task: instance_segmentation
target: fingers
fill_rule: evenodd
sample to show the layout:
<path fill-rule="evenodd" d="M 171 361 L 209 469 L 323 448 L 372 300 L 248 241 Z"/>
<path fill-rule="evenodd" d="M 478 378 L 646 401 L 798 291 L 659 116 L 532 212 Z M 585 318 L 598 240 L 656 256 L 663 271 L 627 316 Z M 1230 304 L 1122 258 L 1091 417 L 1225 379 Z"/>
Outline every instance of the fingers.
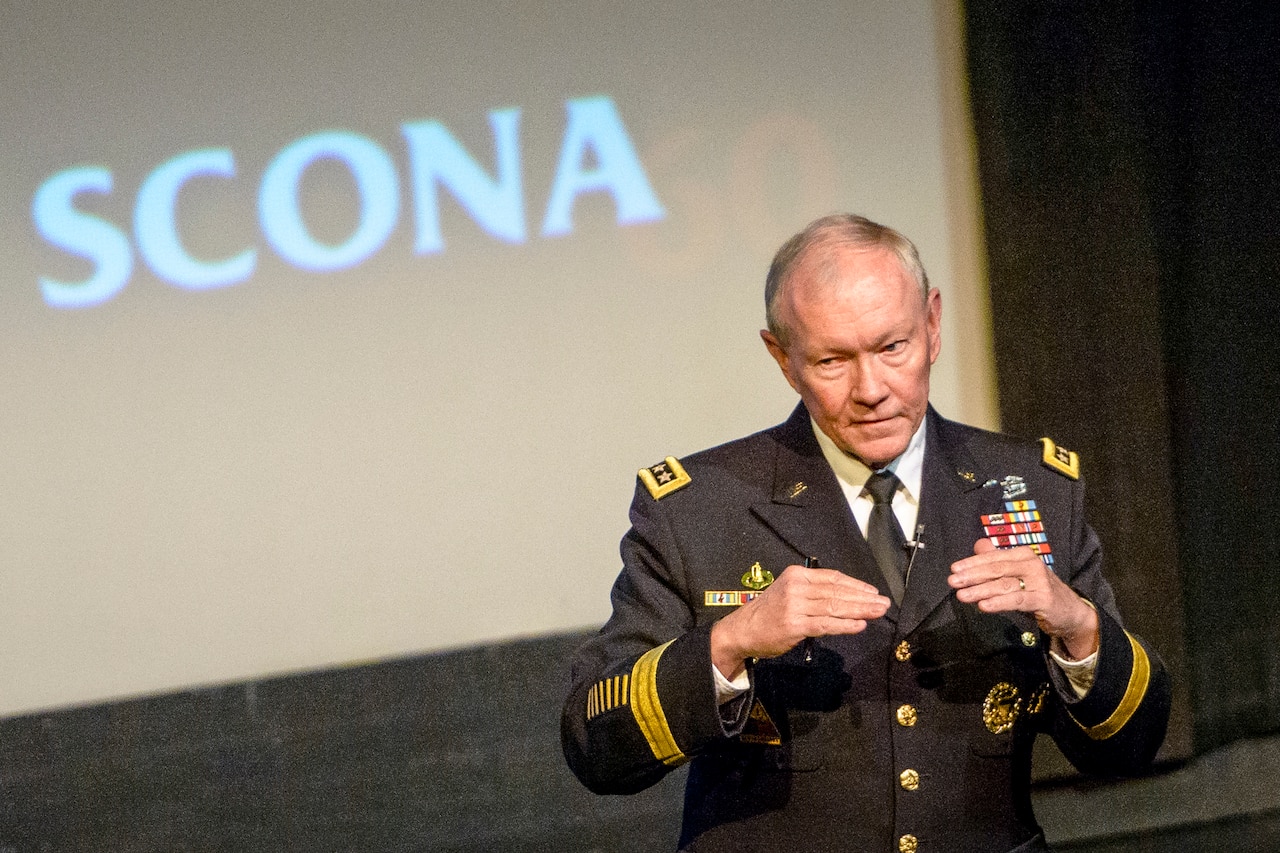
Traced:
<path fill-rule="evenodd" d="M 882 617 L 892 602 L 880 593 L 875 586 L 831 569 L 808 569 L 809 573 L 816 573 L 801 598 L 805 614 L 812 617 L 834 619 L 837 626 L 841 620 L 862 621 Z M 842 631 L 828 630 L 823 633 L 848 633 L 865 629 L 865 624 L 852 631 Z"/>
<path fill-rule="evenodd" d="M 780 604 L 784 604 L 796 616 L 819 618 L 825 617 L 862 619 L 877 618 L 886 612 L 890 604 L 889 599 L 879 593 L 875 586 L 832 569 L 810 568 L 792 566 L 785 570 L 767 592 L 767 597 Z"/>
<path fill-rule="evenodd" d="M 1028 547 L 997 549 L 986 539 L 980 539 L 975 543 L 973 556 L 958 561 L 952 565 L 948 583 L 956 592 L 957 599 L 963 602 L 975 604 L 985 612 L 1021 611 L 1033 612 L 1049 604 L 1050 585 L 1048 572 L 1038 555 Z"/>
<path fill-rule="evenodd" d="M 1013 611 L 1033 612 L 1038 609 L 1036 598 L 1023 590 L 1009 577 L 988 584 L 957 590 L 956 597 L 962 602 L 976 604 L 980 610 L 991 613 Z M 1011 584 L 1013 589 L 1006 591 L 1000 591 Z"/>
<path fill-rule="evenodd" d="M 822 637 L 859 634 L 866 629 L 869 619 L 843 619 L 842 618 L 819 618 L 810 622 L 812 632 L 805 637 Z"/>
<path fill-rule="evenodd" d="M 1019 574 L 1041 573 L 1046 570 L 1039 556 L 1028 546 L 998 549 L 985 538 L 977 540 L 974 547 L 974 555 L 955 562 L 951 567 L 953 587 L 957 585 L 955 579 L 960 578 L 961 585 L 970 581 L 983 581 L 1010 574 Z"/>
<path fill-rule="evenodd" d="M 751 615 L 760 617 L 757 626 L 761 637 L 776 633 L 771 645 L 797 641 L 809 637 L 857 633 L 865 630 L 867 621 L 882 617 L 892 603 L 872 585 L 835 570 L 790 566 L 780 574 L 777 580 L 758 598 L 745 607 L 753 609 Z"/>
<path fill-rule="evenodd" d="M 1029 564 L 1030 574 L 1011 574 L 978 581 L 973 570 L 969 570 L 968 581 L 960 580 L 953 573 L 952 582 L 958 600 L 972 604 L 985 613 L 1019 611 L 1033 614 L 1041 630 L 1053 637 L 1061 638 L 1071 656 L 1079 660 L 1097 649 L 1098 633 L 1096 612 L 1070 587 L 1050 571 L 1039 565 Z M 986 566 L 998 568 L 1021 567 L 1020 563 L 1001 562 Z"/>
<path fill-rule="evenodd" d="M 995 549 L 987 540 L 979 540 L 974 547 L 974 555 L 952 564 L 949 582 L 959 601 L 977 606 L 979 610 L 988 613 L 1019 611 L 1033 614 L 1043 631 L 1051 635 L 1079 639 L 1078 646 L 1087 647 L 1096 641 L 1096 615 L 1090 623 L 1092 610 L 1078 594 L 1046 567 L 1038 555 L 1029 547 Z"/>
<path fill-rule="evenodd" d="M 879 595 L 875 586 L 845 574 L 835 569 L 823 568 L 807 568 L 796 564 L 784 570 L 772 588 L 794 586 L 807 591 L 800 593 L 812 597 L 819 597 L 862 594 L 867 595 Z"/>

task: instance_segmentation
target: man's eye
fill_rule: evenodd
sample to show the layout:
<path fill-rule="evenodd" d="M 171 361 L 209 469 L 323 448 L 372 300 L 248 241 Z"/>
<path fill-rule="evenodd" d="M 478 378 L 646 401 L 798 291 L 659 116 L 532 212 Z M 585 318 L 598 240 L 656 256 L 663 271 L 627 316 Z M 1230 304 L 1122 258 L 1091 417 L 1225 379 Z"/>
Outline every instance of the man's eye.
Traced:
<path fill-rule="evenodd" d="M 885 346 L 884 351 L 890 353 L 898 352 L 906 348 L 907 342 L 904 338 L 893 342 Z"/>

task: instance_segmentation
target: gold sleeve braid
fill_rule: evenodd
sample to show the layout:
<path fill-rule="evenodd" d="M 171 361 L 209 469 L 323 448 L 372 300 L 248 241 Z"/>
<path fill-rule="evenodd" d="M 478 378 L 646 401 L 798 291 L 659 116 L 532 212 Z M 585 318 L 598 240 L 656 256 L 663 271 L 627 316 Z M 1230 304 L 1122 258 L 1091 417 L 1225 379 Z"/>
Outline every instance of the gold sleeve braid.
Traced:
<path fill-rule="evenodd" d="M 1126 690 L 1115 711 L 1105 720 L 1095 726 L 1085 726 L 1072 716 L 1072 718 L 1092 740 L 1105 740 L 1117 734 L 1129 721 L 1137 710 L 1146 694 L 1150 681 L 1151 667 L 1149 658 L 1140 643 L 1126 631 L 1133 653 L 1133 664 Z"/>
<path fill-rule="evenodd" d="M 671 767 L 685 762 L 687 758 L 676 742 L 662 707 L 657 690 L 656 680 L 659 658 L 673 640 L 661 646 L 654 648 L 639 658 L 632 670 L 630 682 L 630 706 L 637 724 L 657 759 Z"/>

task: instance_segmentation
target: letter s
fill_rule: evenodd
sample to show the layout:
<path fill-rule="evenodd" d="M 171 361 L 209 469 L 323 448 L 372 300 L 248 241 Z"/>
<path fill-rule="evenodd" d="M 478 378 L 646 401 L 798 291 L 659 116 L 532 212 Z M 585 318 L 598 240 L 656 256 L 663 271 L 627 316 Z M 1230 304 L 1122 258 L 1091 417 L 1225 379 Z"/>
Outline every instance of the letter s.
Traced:
<path fill-rule="evenodd" d="M 71 203 L 80 192 L 111 193 L 113 182 L 112 173 L 106 168 L 89 166 L 70 169 L 56 174 L 43 183 L 33 196 L 32 213 L 34 224 L 42 237 L 53 246 L 96 262 L 96 272 L 83 282 L 66 282 L 40 276 L 39 283 L 45 303 L 57 308 L 76 308 L 97 305 L 114 297 L 127 283 L 132 273 L 133 257 L 128 239 L 124 233 L 107 221 L 76 210 Z"/>

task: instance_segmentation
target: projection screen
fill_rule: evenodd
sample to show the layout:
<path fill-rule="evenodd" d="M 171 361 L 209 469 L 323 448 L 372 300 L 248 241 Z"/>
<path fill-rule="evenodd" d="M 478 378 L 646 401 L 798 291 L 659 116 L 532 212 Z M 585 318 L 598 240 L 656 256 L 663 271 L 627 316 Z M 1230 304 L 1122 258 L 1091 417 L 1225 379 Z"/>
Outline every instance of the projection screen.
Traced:
<path fill-rule="evenodd" d="M 783 421 L 796 401 L 759 341 L 764 273 L 776 245 L 815 216 L 842 209 L 864 213 L 912 235 L 944 300 L 944 352 L 934 372 L 934 403 L 947 415 L 993 427 L 995 418 L 957 8 L 952 3 L 560 2 L 78 2 L 6 3 L 0 97 L 0 351 L 4 354 L 0 512 L 1 716 L 594 626 L 604 620 L 636 469 Z"/>

